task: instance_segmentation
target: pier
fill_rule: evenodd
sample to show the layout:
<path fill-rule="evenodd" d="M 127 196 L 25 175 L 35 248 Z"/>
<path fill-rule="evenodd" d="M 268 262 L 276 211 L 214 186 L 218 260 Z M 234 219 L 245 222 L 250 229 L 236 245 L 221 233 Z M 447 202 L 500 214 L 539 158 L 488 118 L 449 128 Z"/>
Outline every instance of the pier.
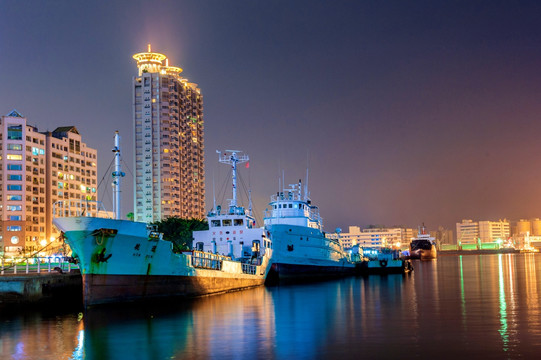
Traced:
<path fill-rule="evenodd" d="M 82 287 L 82 278 L 79 269 L 77 265 L 67 261 L 62 257 L 46 257 L 42 258 L 33 258 L 27 259 L 17 262 L 9 263 L 1 262 L 0 269 L 0 306 L 7 305 L 38 304 L 57 302 L 81 301 Z"/>

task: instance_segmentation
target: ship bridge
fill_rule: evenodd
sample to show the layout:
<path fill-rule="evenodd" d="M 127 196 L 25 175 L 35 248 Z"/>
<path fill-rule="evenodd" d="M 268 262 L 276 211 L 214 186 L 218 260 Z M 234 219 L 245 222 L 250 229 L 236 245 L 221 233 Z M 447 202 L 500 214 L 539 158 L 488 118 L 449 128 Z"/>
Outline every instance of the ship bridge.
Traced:
<path fill-rule="evenodd" d="M 311 205 L 311 200 L 306 196 L 302 197 L 300 181 L 299 184 L 290 185 L 290 188 L 271 196 L 271 200 L 269 204 L 271 209 L 266 209 L 264 215 L 264 222 L 265 226 L 280 224 L 302 226 L 322 230 L 322 220 L 320 216 L 318 207 Z"/>

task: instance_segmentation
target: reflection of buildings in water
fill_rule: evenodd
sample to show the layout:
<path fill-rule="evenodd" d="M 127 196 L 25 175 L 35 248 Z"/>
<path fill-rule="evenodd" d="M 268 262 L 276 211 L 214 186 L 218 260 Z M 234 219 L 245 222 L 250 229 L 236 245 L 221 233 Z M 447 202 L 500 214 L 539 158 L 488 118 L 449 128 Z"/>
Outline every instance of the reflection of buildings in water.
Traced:
<path fill-rule="evenodd" d="M 77 315 L 64 315 L 60 317 L 47 315 L 40 313 L 27 313 L 6 317 L 6 312 L 2 309 L 2 320 L 0 323 L 0 359 L 66 359 L 71 358 L 77 345 L 77 338 L 80 331 L 82 330 L 83 324 L 77 320 Z"/>
<path fill-rule="evenodd" d="M 537 274 L 536 259 L 538 263 L 540 258 L 539 254 L 531 253 L 521 254 L 524 256 L 525 270 L 524 278 L 525 282 L 526 299 L 524 301 L 527 314 L 526 321 L 528 331 L 535 342 L 541 335 L 541 319 L 539 291 L 537 280 Z"/>
<path fill-rule="evenodd" d="M 509 336 L 508 332 L 507 315 L 507 305 L 505 295 L 505 285 L 503 272 L 502 259 L 501 253 L 498 257 L 499 291 L 500 320 L 501 326 L 499 332 L 502 338 L 503 348 L 504 352 L 508 350 Z"/>

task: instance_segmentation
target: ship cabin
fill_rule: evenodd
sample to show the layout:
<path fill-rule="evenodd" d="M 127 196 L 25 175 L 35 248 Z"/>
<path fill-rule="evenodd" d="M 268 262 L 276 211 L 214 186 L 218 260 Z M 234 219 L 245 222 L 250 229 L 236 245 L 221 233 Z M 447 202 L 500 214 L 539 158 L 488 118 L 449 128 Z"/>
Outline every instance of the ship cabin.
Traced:
<path fill-rule="evenodd" d="M 230 257 L 234 260 L 239 260 L 243 261 L 257 259 L 264 255 L 266 248 L 272 248 L 272 244 L 270 239 L 268 239 L 263 229 L 255 227 L 255 219 L 242 207 L 235 207 L 225 214 L 221 212 L 220 205 L 216 210 L 209 212 L 207 217 L 209 226 L 209 230 L 194 232 L 193 246 L 194 250 L 203 251 Z"/>
<path fill-rule="evenodd" d="M 280 224 L 302 226 L 322 230 L 322 220 L 320 216 L 318 207 L 311 204 L 311 200 L 306 195 L 302 198 L 299 184 L 291 185 L 290 188 L 271 196 L 271 200 L 269 204 L 271 209 L 265 209 L 264 222 L 265 226 L 276 225 Z"/>

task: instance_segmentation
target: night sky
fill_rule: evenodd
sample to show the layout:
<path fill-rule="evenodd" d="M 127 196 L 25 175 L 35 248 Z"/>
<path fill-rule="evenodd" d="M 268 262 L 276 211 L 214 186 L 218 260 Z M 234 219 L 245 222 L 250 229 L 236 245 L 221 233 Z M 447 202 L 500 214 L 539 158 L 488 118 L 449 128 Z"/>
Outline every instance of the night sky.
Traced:
<path fill-rule="evenodd" d="M 0 0 L 0 114 L 16 109 L 41 131 L 69 125 L 77 126 L 88 146 L 98 149 L 100 181 L 109 165 L 114 130 L 120 130 L 126 167 L 124 213 L 132 210 L 133 163 L 131 81 L 137 70 L 132 55 L 152 44 L 152 50 L 168 55 L 171 65 L 183 67 L 185 77 L 199 85 L 204 96 L 207 208 L 212 206 L 213 176 L 218 202 L 223 198 L 222 190 L 228 167 L 217 162 L 216 149 L 240 149 L 251 155 L 250 167 L 240 173 L 247 187 L 251 187 L 258 216 L 267 207 L 268 197 L 276 192 L 283 169 L 287 183 L 295 183 L 310 170 L 309 185 L 313 202 L 320 206 L 326 230 L 353 225 L 384 224 L 416 227 L 423 221 L 431 230 L 440 225 L 452 228 L 460 219 L 489 220 L 541 217 L 541 2 L 513 1 L 106 1 L 42 1 Z M 110 202 L 110 184 L 99 189 L 103 202 Z"/>

